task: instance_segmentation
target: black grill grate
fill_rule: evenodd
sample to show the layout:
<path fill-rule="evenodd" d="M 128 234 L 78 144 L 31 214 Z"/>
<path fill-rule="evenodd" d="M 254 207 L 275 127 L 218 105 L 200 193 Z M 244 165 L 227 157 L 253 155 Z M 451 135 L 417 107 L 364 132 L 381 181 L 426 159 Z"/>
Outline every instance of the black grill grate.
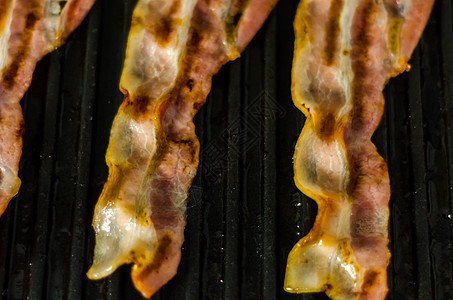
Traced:
<path fill-rule="evenodd" d="M 186 234 L 182 260 L 177 276 L 152 299 L 328 299 L 323 295 L 289 295 L 282 290 L 286 259 L 291 247 L 308 232 L 316 214 L 316 205 L 298 191 L 293 182 L 292 157 L 294 146 L 303 124 L 303 115 L 291 104 L 290 79 L 294 35 L 292 24 L 298 0 L 281 0 L 265 25 L 240 59 L 225 66 L 215 78 L 207 103 L 195 119 L 202 147 L 200 168 L 190 193 Z M 89 16 L 62 48 L 48 56 L 38 65 L 31 88 L 22 101 L 26 123 L 21 170 L 22 188 L 0 220 L 0 286 L 5 299 L 141 299 L 129 280 L 129 266 L 123 267 L 106 279 L 95 282 L 87 280 L 84 274 L 90 265 L 95 236 L 90 226 L 94 205 L 105 181 L 107 170 L 104 159 L 111 123 L 122 98 L 118 88 L 131 14 L 135 0 L 98 0 Z M 389 164 L 392 188 L 390 229 L 392 259 L 389 268 L 389 299 L 453 299 L 453 210 L 452 206 L 453 168 L 453 7 L 451 0 L 438 0 L 421 42 L 413 56 L 411 71 L 391 81 L 386 90 L 387 105 L 383 120 L 373 139 L 381 153 Z"/>

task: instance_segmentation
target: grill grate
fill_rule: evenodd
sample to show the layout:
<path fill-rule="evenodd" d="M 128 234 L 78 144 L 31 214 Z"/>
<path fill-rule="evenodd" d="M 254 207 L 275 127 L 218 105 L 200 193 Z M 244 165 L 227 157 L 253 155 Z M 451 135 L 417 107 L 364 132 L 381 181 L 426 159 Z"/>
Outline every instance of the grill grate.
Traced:
<path fill-rule="evenodd" d="M 215 78 L 207 103 L 195 119 L 202 147 L 200 168 L 190 193 L 182 261 L 177 276 L 152 299 L 327 299 L 325 295 L 289 295 L 282 290 L 286 259 L 291 247 L 310 230 L 316 214 L 316 205 L 298 191 L 293 182 L 292 154 L 303 123 L 302 113 L 291 103 L 290 80 L 294 36 L 292 24 L 298 0 L 281 0 L 265 25 L 240 59 L 225 66 Z M 4 299 L 141 299 L 129 280 L 129 266 L 123 267 L 106 279 L 94 282 L 87 279 L 85 273 L 91 263 L 95 235 L 90 226 L 94 206 L 107 175 L 104 159 L 111 123 L 122 98 L 118 88 L 131 14 L 135 0 L 98 0 L 89 16 L 70 38 L 66 45 L 39 62 L 31 87 L 22 102 L 26 124 L 23 155 L 20 168 L 21 190 L 0 220 L 0 285 Z M 389 165 L 392 188 L 390 230 L 392 259 L 389 268 L 389 299 L 453 299 L 453 217 L 452 200 L 453 178 L 453 5 L 450 0 L 438 0 L 424 35 L 411 61 L 412 71 L 390 81 L 385 93 L 387 103 L 383 121 L 372 139 Z"/>

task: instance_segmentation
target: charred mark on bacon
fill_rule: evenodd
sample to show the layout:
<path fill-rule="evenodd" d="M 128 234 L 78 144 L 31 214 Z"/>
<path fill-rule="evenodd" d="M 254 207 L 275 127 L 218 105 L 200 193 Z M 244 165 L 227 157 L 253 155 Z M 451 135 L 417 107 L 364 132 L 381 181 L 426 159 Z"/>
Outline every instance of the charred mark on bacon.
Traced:
<path fill-rule="evenodd" d="M 352 116 L 351 117 L 352 122 L 350 130 L 353 131 L 360 131 L 364 126 L 364 108 L 365 103 L 363 103 L 364 96 L 364 79 L 367 75 L 366 65 L 368 58 L 368 51 L 371 41 L 368 31 L 372 21 L 371 18 L 375 10 L 375 6 L 372 0 L 368 0 L 366 5 L 360 15 L 361 17 L 359 31 L 356 44 L 352 50 L 352 56 L 356 59 L 352 61 L 352 66 L 354 77 L 352 84 L 352 91 L 353 107 L 351 111 Z M 359 157 L 353 157 L 353 153 L 348 152 L 348 161 L 350 173 L 350 176 L 347 188 L 348 195 L 352 195 L 356 189 L 362 175 L 361 166 L 361 162 Z"/>
<path fill-rule="evenodd" d="M 233 4 L 230 9 L 229 15 L 227 19 L 225 24 L 226 34 L 227 41 L 230 43 L 233 43 L 237 30 L 238 25 L 242 17 L 244 9 L 250 0 L 236 0 Z"/>
<path fill-rule="evenodd" d="M 338 49 L 339 45 L 339 39 L 340 29 L 339 22 L 340 24 L 341 13 L 344 2 L 343 0 L 335 0 L 331 5 L 329 12 L 329 21 L 327 25 L 326 32 L 326 38 L 329 40 L 326 42 L 325 55 L 326 64 L 331 67 L 335 60 L 334 56 Z"/>
<path fill-rule="evenodd" d="M 22 137 L 24 132 L 25 132 L 25 125 L 24 120 L 20 120 L 19 126 L 16 132 L 16 137 L 20 138 Z"/>
<path fill-rule="evenodd" d="M 143 95 L 139 95 L 135 97 L 134 98 L 132 104 L 133 106 L 133 110 L 135 115 L 139 115 L 144 114 L 147 110 L 148 105 L 150 100 L 149 97 Z"/>
<path fill-rule="evenodd" d="M 152 17 L 148 17 L 149 20 L 154 20 L 148 28 L 152 34 L 156 39 L 157 42 L 162 45 L 167 45 L 171 39 L 176 30 L 177 23 L 177 19 L 174 17 L 181 8 L 181 0 L 176 0 L 178 1 L 173 1 L 171 5 L 167 14 L 157 19 Z"/>
<path fill-rule="evenodd" d="M 195 111 L 199 111 L 203 105 L 203 103 L 198 102 L 194 102 L 193 104 L 193 108 Z"/>
<path fill-rule="evenodd" d="M 365 295 L 367 295 L 372 287 L 373 287 L 377 278 L 378 278 L 379 272 L 371 269 L 367 271 L 364 278 L 364 282 L 362 286 L 362 293 Z"/>
<path fill-rule="evenodd" d="M 366 78 L 367 72 L 366 66 L 368 59 L 368 51 L 371 43 L 371 39 L 368 30 L 371 26 L 372 20 L 371 18 L 375 10 L 375 6 L 372 0 L 368 0 L 367 4 L 361 13 L 361 20 L 356 44 L 352 51 L 352 55 L 355 59 L 352 63 L 352 67 L 354 75 L 352 86 L 353 98 L 353 109 L 351 118 L 353 122 L 361 121 L 363 117 L 364 103 L 363 104 L 364 94 L 364 78 Z M 353 125 L 352 129 L 359 128 L 363 128 L 362 124 L 358 124 L 357 127 Z"/>
<path fill-rule="evenodd" d="M 159 269 L 163 262 L 168 259 L 167 255 L 168 255 L 167 251 L 172 242 L 172 238 L 171 238 L 170 234 L 166 233 L 163 237 L 159 239 L 158 244 L 152 263 L 146 266 L 139 276 L 142 278 L 144 278 L 150 273 L 154 271 L 159 273 Z"/>
<path fill-rule="evenodd" d="M 24 58 L 25 58 L 30 48 L 31 40 L 33 36 L 33 29 L 40 18 L 40 15 L 37 15 L 34 11 L 30 11 L 27 15 L 26 19 L 24 32 L 24 36 L 20 45 L 11 63 L 5 71 L 3 75 L 3 81 L 8 89 L 10 89 L 15 85 L 16 81 L 16 77 L 18 76 L 20 69 L 23 65 Z"/>
<path fill-rule="evenodd" d="M 179 145 L 179 148 L 183 148 L 181 147 L 187 148 L 190 160 L 187 162 L 190 164 L 194 163 L 196 159 L 198 152 L 198 147 L 195 147 L 195 143 L 193 139 L 184 139 L 182 140 L 176 140 L 172 141 Z"/>
<path fill-rule="evenodd" d="M 324 141 L 328 141 L 332 139 L 335 132 L 336 119 L 334 115 L 331 113 L 327 113 L 325 117 L 321 118 L 321 123 L 320 128 L 318 132 L 318 136 Z"/>
<path fill-rule="evenodd" d="M 188 79 L 186 85 L 189 89 L 191 92 L 194 86 L 194 84 L 195 84 L 193 79 Z"/>

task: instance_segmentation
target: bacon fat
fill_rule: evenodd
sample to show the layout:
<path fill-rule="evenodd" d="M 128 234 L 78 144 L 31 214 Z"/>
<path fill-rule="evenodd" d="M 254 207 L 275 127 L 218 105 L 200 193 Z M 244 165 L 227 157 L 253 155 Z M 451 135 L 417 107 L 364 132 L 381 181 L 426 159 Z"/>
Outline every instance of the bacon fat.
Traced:
<path fill-rule="evenodd" d="M 0 215 L 4 212 L 10 200 L 17 194 L 20 184 L 18 176 L 18 166 L 22 148 L 22 136 L 24 129 L 24 123 L 21 108 L 19 102 L 30 85 L 33 72 L 37 62 L 45 55 L 60 46 L 68 36 L 81 22 L 93 4 L 95 0 L 71 0 L 67 1 L 49 0 L 0 0 L 0 148 Z"/>
<path fill-rule="evenodd" d="M 389 79 L 408 69 L 408 61 L 421 35 L 430 13 L 434 0 L 302 0 L 299 5 L 294 25 L 296 37 L 292 78 L 292 92 L 295 105 L 306 115 L 307 119 L 296 147 L 294 158 L 295 182 L 299 189 L 318 203 L 318 213 L 314 226 L 308 235 L 298 242 L 289 254 L 285 280 L 285 291 L 299 293 L 325 291 L 332 299 L 384 299 L 387 291 L 387 279 L 386 270 L 390 256 L 388 249 L 388 205 L 390 190 L 387 166 L 370 140 L 382 116 L 384 105 L 382 90 Z"/>
<path fill-rule="evenodd" d="M 136 287 L 145 297 L 149 297 L 175 275 L 180 259 L 184 233 L 187 192 L 195 175 L 198 164 L 199 143 L 195 133 L 192 118 L 204 103 L 211 86 L 211 78 L 224 63 L 237 57 L 265 20 L 277 0 L 185 0 L 139 0 L 133 14 L 125 62 L 120 87 L 125 96 L 113 124 L 106 159 L 109 169 L 109 176 L 95 209 L 93 224 L 96 236 L 93 265 L 87 274 L 89 278 L 96 279 L 107 276 L 123 263 L 133 263 L 131 276 Z"/>

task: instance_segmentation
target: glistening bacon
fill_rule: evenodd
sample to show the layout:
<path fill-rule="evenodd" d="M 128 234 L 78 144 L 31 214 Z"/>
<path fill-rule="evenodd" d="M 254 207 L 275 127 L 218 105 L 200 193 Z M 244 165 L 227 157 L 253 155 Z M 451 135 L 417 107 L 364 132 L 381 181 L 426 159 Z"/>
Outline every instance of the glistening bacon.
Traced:
<path fill-rule="evenodd" d="M 109 169 L 109 176 L 96 206 L 93 226 L 96 232 L 96 242 L 93 265 L 87 273 L 90 278 L 97 279 L 108 275 L 123 263 L 133 263 L 132 278 L 136 287 L 145 297 L 149 297 L 175 275 L 180 259 L 184 233 L 187 192 L 195 175 L 198 164 L 199 143 L 195 133 L 192 118 L 204 103 L 211 86 L 211 78 L 226 61 L 237 58 L 269 14 L 277 0 L 140 0 L 134 10 L 123 72 L 120 87 L 125 97 L 113 124 L 106 159 Z"/>
<path fill-rule="evenodd" d="M 22 135 L 24 128 L 23 116 L 19 102 L 30 85 L 33 72 L 37 62 L 46 54 L 60 46 L 68 36 L 81 22 L 93 4 L 95 0 L 71 0 L 67 1 L 53 0 L 0 0 L 0 148 L 0 215 L 4 212 L 11 198 L 17 194 L 20 184 L 18 176 L 18 166 L 22 148 Z"/>
<path fill-rule="evenodd" d="M 370 139 L 382 116 L 384 105 L 382 91 L 387 81 L 408 68 L 407 64 L 428 19 L 434 0 L 301 0 L 294 23 L 296 38 L 292 80 L 293 103 L 306 115 L 307 119 L 297 144 L 294 159 L 295 181 L 299 189 L 316 201 L 318 205 L 318 214 L 313 228 L 308 235 L 299 241 L 289 255 L 285 281 L 285 290 L 298 293 L 324 291 L 333 299 L 384 299 L 387 291 L 386 270 L 390 255 L 387 248 L 388 204 L 390 193 L 388 173 L 386 164 L 376 151 Z"/>

